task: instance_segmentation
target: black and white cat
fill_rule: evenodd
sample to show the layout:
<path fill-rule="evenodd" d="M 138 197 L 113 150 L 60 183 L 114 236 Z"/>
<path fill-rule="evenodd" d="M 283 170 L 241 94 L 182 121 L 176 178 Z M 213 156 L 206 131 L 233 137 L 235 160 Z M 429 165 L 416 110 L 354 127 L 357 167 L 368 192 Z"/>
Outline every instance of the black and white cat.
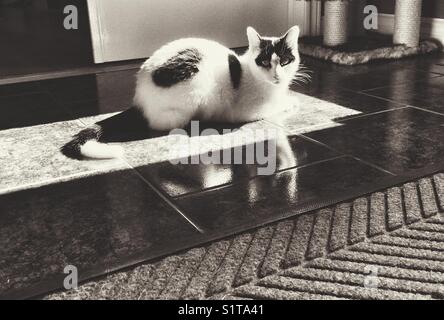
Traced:
<path fill-rule="evenodd" d="M 281 37 L 262 37 L 251 27 L 247 28 L 249 47 L 244 55 L 238 56 L 231 50 L 214 41 L 195 38 L 180 39 L 167 44 L 156 51 L 142 66 L 138 73 L 133 107 L 115 116 L 98 123 L 78 133 L 71 142 L 67 143 L 62 149 L 64 153 L 78 159 L 83 157 L 96 158 L 112 158 L 121 156 L 124 152 L 121 147 L 100 142 L 106 133 L 110 131 L 126 130 L 122 124 L 130 118 L 145 127 L 156 130 L 169 130 L 186 126 L 192 120 L 238 123 L 253 121 L 266 118 L 276 113 L 292 108 L 295 104 L 294 97 L 289 96 L 289 86 L 299 74 L 300 60 L 298 49 L 299 28 L 295 26 Z"/>

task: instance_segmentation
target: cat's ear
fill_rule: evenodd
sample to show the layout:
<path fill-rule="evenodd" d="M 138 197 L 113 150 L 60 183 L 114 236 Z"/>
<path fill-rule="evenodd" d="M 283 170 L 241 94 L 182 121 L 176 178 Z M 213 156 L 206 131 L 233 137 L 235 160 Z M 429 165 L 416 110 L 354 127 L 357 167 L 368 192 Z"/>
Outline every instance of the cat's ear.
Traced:
<path fill-rule="evenodd" d="M 252 27 L 251 26 L 247 27 L 247 35 L 249 44 L 249 48 L 258 48 L 260 44 L 260 37 L 259 33 Z"/>
<path fill-rule="evenodd" d="M 297 26 L 292 26 L 285 34 L 285 35 L 280 38 L 285 38 L 286 43 L 295 50 L 298 46 L 298 42 L 300 31 L 299 27 Z"/>

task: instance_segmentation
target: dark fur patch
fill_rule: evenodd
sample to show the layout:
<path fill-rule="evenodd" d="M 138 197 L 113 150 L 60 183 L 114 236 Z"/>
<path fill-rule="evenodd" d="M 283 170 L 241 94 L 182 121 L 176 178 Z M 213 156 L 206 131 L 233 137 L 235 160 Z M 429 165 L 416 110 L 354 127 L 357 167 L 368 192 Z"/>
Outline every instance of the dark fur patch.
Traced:
<path fill-rule="evenodd" d="M 267 67 L 263 65 L 262 61 L 266 61 L 270 62 L 272 56 L 275 52 L 281 59 L 285 58 L 294 62 L 295 58 L 290 47 L 287 45 L 286 38 L 284 37 L 275 42 L 271 40 L 265 39 L 260 39 L 260 52 L 258 56 L 255 60 L 256 64 L 261 67 L 268 69 L 272 67 L 270 63 Z"/>
<path fill-rule="evenodd" d="M 105 143 L 112 142 L 120 142 L 133 141 L 141 139 L 146 139 L 149 132 L 148 121 L 141 110 L 137 107 L 132 107 L 111 117 L 96 123 L 102 130 L 100 137 L 100 141 Z"/>
<path fill-rule="evenodd" d="M 228 58 L 230 75 L 233 88 L 235 89 L 239 88 L 240 83 L 242 74 L 242 70 L 241 65 L 238 59 L 235 55 L 231 54 L 229 54 Z"/>
<path fill-rule="evenodd" d="M 164 87 L 170 87 L 180 82 L 188 80 L 192 78 L 199 70 L 198 65 L 202 58 L 200 52 L 196 49 L 188 49 L 181 51 L 175 56 L 171 58 L 166 62 L 155 70 L 153 71 L 152 76 L 153 81 L 157 86 Z"/>
<path fill-rule="evenodd" d="M 260 42 L 260 52 L 255 61 L 258 66 L 263 67 L 268 69 L 271 68 L 271 64 L 268 66 L 264 66 L 261 61 L 271 61 L 272 54 L 274 53 L 274 46 L 272 41 L 271 40 L 267 40 L 261 39 Z"/>
<path fill-rule="evenodd" d="M 73 159 L 81 160 L 83 157 L 80 152 L 80 147 L 90 140 L 99 140 L 101 133 L 101 129 L 98 125 L 90 128 L 85 129 L 76 134 L 71 141 L 66 144 L 61 148 L 61 152 L 66 156 Z"/>
<path fill-rule="evenodd" d="M 80 152 L 80 147 L 90 140 L 94 140 L 107 143 L 108 142 L 120 142 L 141 140 L 149 138 L 150 131 L 148 127 L 148 122 L 138 107 L 132 107 L 111 117 L 98 122 L 92 126 L 83 130 L 76 134 L 70 142 L 61 147 L 61 152 L 66 156 L 73 159 L 81 160 L 83 157 Z"/>

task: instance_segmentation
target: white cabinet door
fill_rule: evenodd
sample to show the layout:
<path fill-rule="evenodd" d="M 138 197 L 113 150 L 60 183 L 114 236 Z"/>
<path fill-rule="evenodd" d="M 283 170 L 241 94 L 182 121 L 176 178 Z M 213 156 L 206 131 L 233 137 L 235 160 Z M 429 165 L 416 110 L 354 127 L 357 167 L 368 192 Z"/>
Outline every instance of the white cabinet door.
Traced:
<path fill-rule="evenodd" d="M 287 29 L 289 15 L 288 11 L 289 5 L 288 0 L 88 0 L 88 4 L 93 42 L 94 55 L 96 63 L 149 57 L 159 46 L 169 41 L 180 38 L 193 36 L 214 39 L 229 47 L 238 47 L 247 45 L 245 30 L 248 25 L 255 27 L 258 31 L 270 35 L 279 35 Z"/>

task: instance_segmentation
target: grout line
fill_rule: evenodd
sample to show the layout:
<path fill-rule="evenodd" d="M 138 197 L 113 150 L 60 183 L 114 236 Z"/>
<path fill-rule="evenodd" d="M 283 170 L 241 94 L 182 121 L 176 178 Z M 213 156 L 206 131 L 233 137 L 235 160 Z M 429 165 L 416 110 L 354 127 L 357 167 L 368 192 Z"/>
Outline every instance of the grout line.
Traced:
<path fill-rule="evenodd" d="M 405 105 L 405 107 L 390 109 L 386 111 L 395 110 L 399 110 L 404 108 L 408 108 L 408 107 L 417 109 L 423 111 L 433 113 L 439 115 L 444 116 L 444 113 L 442 113 L 413 105 L 407 104 L 402 103 L 394 100 L 383 97 L 382 97 L 367 93 L 368 92 L 360 92 L 358 93 L 363 94 L 371 97 L 380 99 L 393 103 Z M 359 115 L 355 116 L 358 117 Z M 350 119 L 349 117 L 347 120 Z"/>
<path fill-rule="evenodd" d="M 301 134 L 300 136 L 304 138 L 327 148 L 337 153 L 342 155 L 342 157 L 347 157 L 352 158 L 367 165 L 379 170 L 387 173 L 393 176 L 397 176 L 397 175 L 385 169 L 360 158 L 348 153 L 344 153 L 331 147 L 328 145 L 312 138 L 304 135 L 306 134 Z"/>
<path fill-rule="evenodd" d="M 301 127 L 297 132 L 293 132 L 287 128 L 284 124 L 280 124 L 267 119 L 262 120 L 268 122 L 268 124 L 272 125 L 278 128 L 279 129 L 283 129 L 287 136 L 291 136 L 296 135 L 301 136 L 307 133 L 314 131 L 318 129 L 328 129 L 331 127 L 325 127 L 325 125 L 343 125 L 342 123 L 338 122 L 336 122 L 334 118 L 328 121 L 319 123 L 317 124 L 305 126 Z M 355 115 L 359 115 L 363 113 L 358 113 Z M 310 129 L 310 131 L 305 131 L 306 129 Z M 324 100 L 324 101 L 329 102 L 329 101 Z M 349 116 L 345 116 L 343 117 L 347 117 Z M 353 115 L 348 115 L 351 116 Z"/>
<path fill-rule="evenodd" d="M 177 212 L 187 221 L 200 233 L 204 233 L 204 230 L 202 229 L 195 223 L 189 218 L 187 216 L 173 201 L 170 197 L 164 194 L 161 190 L 156 187 L 139 172 L 139 171 L 126 161 L 124 159 L 124 161 L 129 167 L 133 169 L 138 176 L 161 198 L 171 207 Z"/>
<path fill-rule="evenodd" d="M 434 111 L 420 107 L 416 106 L 409 106 L 412 108 L 422 111 L 432 113 L 440 116 L 444 116 L 444 113 L 439 113 L 441 112 Z"/>
<path fill-rule="evenodd" d="M 362 91 L 358 92 L 357 93 L 368 96 L 374 98 L 376 98 L 387 101 L 391 103 L 401 104 L 402 105 L 407 105 L 404 103 L 400 102 L 390 99 L 380 96 L 375 95 L 368 92 Z"/>
<path fill-rule="evenodd" d="M 362 118 L 364 117 L 377 115 L 394 111 L 405 109 L 411 107 L 407 105 L 406 105 L 395 108 L 387 109 L 369 113 L 362 113 L 360 114 L 347 116 L 338 120 L 342 121 L 337 123 L 343 124 L 341 123 L 351 120 Z"/>
<path fill-rule="evenodd" d="M 357 157 L 350 154 L 348 156 L 360 162 L 362 162 L 367 165 L 384 172 L 393 176 L 397 176 L 397 174 L 393 173 L 392 172 L 381 167 L 372 163 Z"/>
<path fill-rule="evenodd" d="M 335 149 L 328 145 L 312 138 L 308 136 L 305 135 L 305 133 L 301 134 L 296 134 L 299 136 L 307 140 L 324 147 L 327 148 L 332 151 L 339 154 L 344 156 L 348 156 L 348 155 Z"/>
<path fill-rule="evenodd" d="M 392 84 L 376 87 L 367 89 L 359 90 L 358 91 L 358 92 L 363 93 L 370 91 L 377 90 L 385 88 L 393 88 L 400 87 L 405 85 L 410 82 L 408 82 L 407 79 L 404 83 L 404 81 L 393 85 Z M 413 81 L 413 83 L 419 83 L 428 81 L 430 79 L 434 79 L 444 77 L 444 75 L 442 74 L 430 72 L 419 70 L 425 73 L 430 74 L 430 78 Z"/>
<path fill-rule="evenodd" d="M 387 101 L 388 102 L 396 104 L 404 105 L 404 108 L 408 107 L 413 108 L 419 108 L 415 106 L 410 104 L 401 102 L 387 98 L 380 96 L 373 95 L 366 92 L 361 92 L 359 93 L 373 98 L 376 98 Z M 390 110 L 398 110 L 403 108 L 394 108 Z M 430 110 L 425 110 L 424 108 L 424 111 L 428 111 Z M 432 112 L 431 110 L 430 112 Z"/>
<path fill-rule="evenodd" d="M 203 193 L 224 189 L 232 186 L 262 178 L 263 177 L 267 177 L 266 175 L 254 175 L 256 176 L 251 176 L 243 178 L 236 182 L 229 182 L 219 185 L 183 194 L 173 197 L 173 199 L 181 199 L 198 194 Z M 282 169 L 276 171 L 271 175 L 267 176 L 269 177 L 288 171 L 296 169 L 300 169 L 308 167 L 330 161 L 336 160 L 341 158 L 345 158 L 347 156 L 339 154 L 340 155 L 325 159 L 322 159 L 314 162 L 299 166 L 295 166 Z"/>

